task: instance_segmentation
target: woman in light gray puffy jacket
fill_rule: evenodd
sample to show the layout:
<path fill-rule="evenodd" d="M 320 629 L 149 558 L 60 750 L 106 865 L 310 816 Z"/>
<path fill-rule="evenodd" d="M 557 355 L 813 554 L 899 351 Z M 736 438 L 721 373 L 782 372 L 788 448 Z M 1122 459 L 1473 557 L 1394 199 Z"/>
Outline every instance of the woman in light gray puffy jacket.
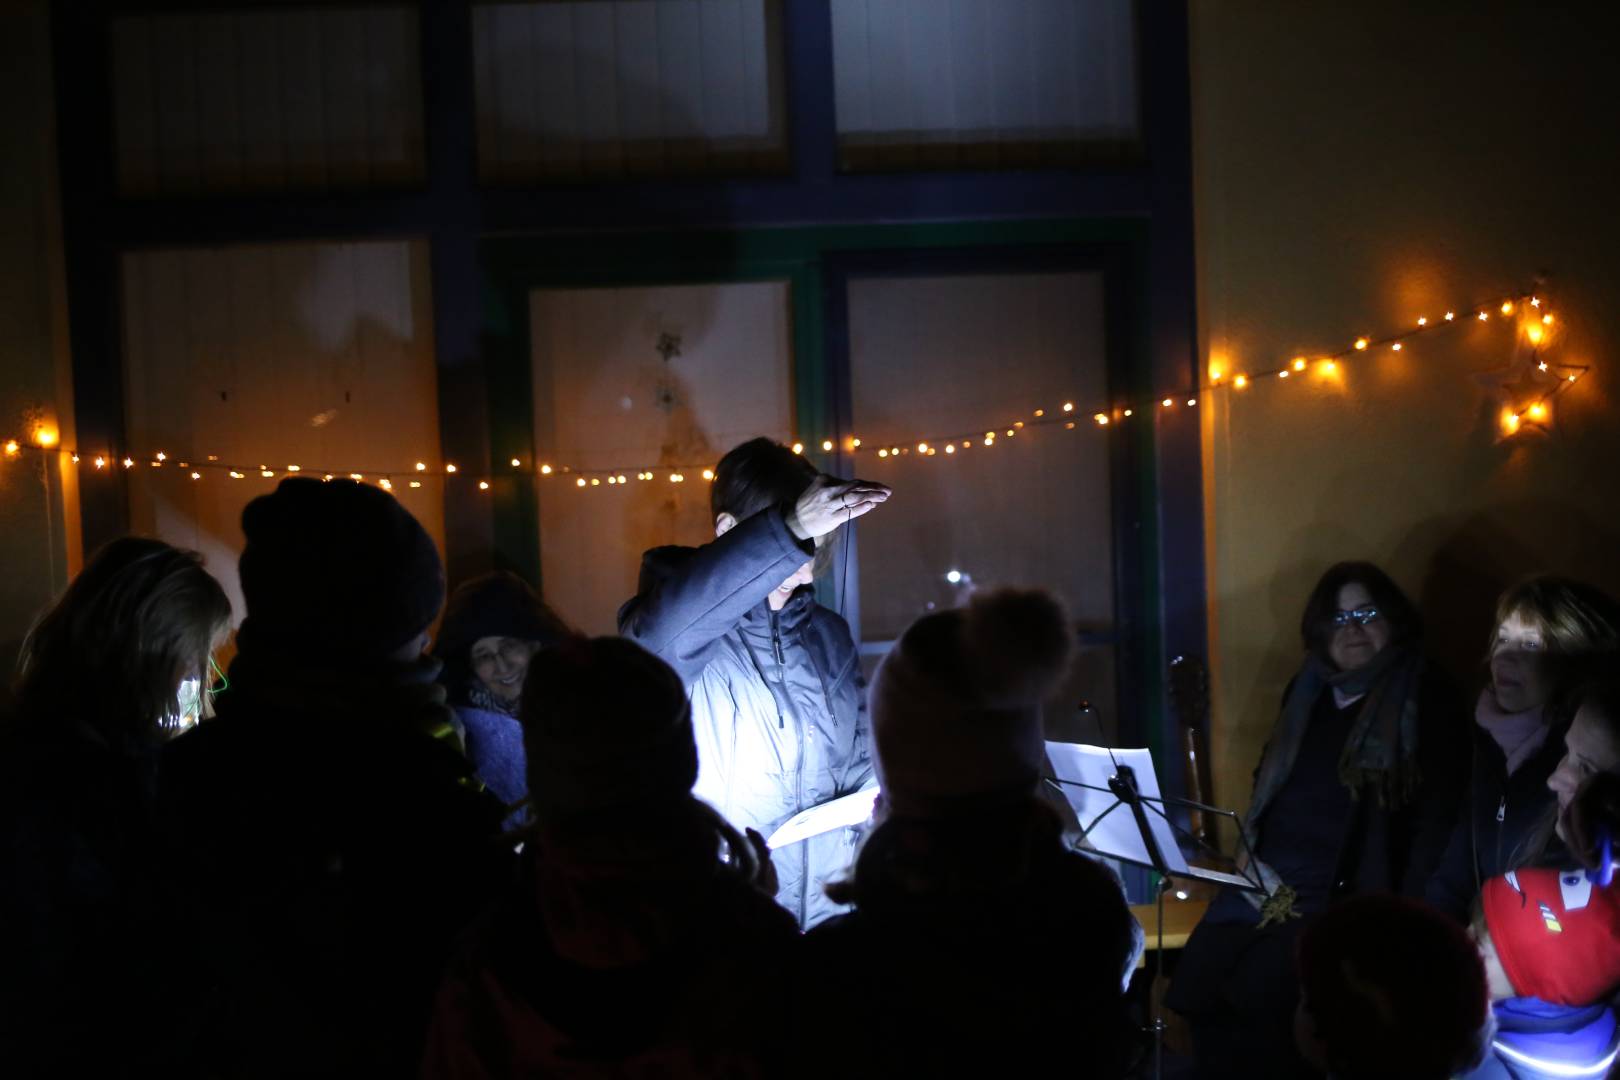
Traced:
<path fill-rule="evenodd" d="M 619 610 L 619 630 L 672 665 L 689 690 L 700 763 L 695 794 L 718 808 L 738 830 L 753 828 L 766 837 L 797 812 L 873 785 L 865 683 L 849 628 L 841 616 L 816 604 L 811 587 L 815 548 L 840 526 L 870 511 L 890 496 L 886 485 L 862 481 L 845 482 L 819 474 L 801 455 L 761 437 L 735 447 L 719 463 L 710 493 L 717 539 L 699 548 L 661 547 L 644 554 L 639 593 Z M 778 899 L 806 929 L 838 910 L 821 890 L 825 882 L 840 875 L 853 860 L 854 838 L 841 828 L 772 852 L 779 883 Z"/>

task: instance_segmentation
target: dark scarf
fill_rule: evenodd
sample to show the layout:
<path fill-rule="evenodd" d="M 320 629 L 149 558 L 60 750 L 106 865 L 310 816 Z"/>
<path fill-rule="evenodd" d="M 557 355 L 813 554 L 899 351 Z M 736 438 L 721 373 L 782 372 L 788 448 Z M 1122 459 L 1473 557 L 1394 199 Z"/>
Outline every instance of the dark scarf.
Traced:
<path fill-rule="evenodd" d="M 1289 778 L 1319 695 L 1335 689 L 1348 696 L 1364 695 L 1339 759 L 1338 778 L 1357 799 L 1365 787 L 1373 787 L 1382 805 L 1396 810 L 1410 801 L 1420 780 L 1417 758 L 1418 691 L 1424 667 L 1423 658 L 1410 648 L 1391 645 L 1361 668 L 1341 673 L 1313 654 L 1292 683 L 1258 772 L 1246 824 L 1253 827 Z"/>
<path fill-rule="evenodd" d="M 467 682 L 465 695 L 467 704 L 473 708 L 514 718 L 517 718 L 520 699 L 509 702 L 504 701 L 487 690 L 480 679 L 473 677 Z"/>

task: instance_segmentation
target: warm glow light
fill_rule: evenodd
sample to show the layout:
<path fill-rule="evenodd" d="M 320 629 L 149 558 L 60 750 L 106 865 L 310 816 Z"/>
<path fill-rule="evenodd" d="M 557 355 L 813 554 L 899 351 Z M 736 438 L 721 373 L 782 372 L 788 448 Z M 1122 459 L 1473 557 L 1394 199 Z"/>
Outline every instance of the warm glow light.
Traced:
<path fill-rule="evenodd" d="M 1125 409 L 1123 414 L 1125 417 L 1129 417 L 1133 415 L 1133 410 L 1129 408 Z"/>
<path fill-rule="evenodd" d="M 1539 297 L 1532 296 L 1530 300 L 1531 307 L 1539 308 L 1541 304 Z"/>
<path fill-rule="evenodd" d="M 55 428 L 41 426 L 34 432 L 34 440 L 37 445 L 43 448 L 50 448 L 57 444 L 59 435 Z"/>
<path fill-rule="evenodd" d="M 77 453 L 71 454 L 71 461 L 76 464 L 80 462 L 80 457 Z"/>
<path fill-rule="evenodd" d="M 390 478 L 384 477 L 379 482 L 380 487 L 385 490 L 392 491 L 393 486 Z"/>
<path fill-rule="evenodd" d="M 707 481 L 712 481 L 715 475 L 713 469 L 704 469 L 702 472 L 703 479 Z"/>
<path fill-rule="evenodd" d="M 1071 402 L 1067 402 L 1062 406 L 1064 413 L 1072 412 L 1074 409 L 1074 404 Z"/>
<path fill-rule="evenodd" d="M 862 445 L 862 441 L 857 437 L 851 438 L 851 447 L 857 449 Z"/>
<path fill-rule="evenodd" d="M 1489 316 L 1488 312 L 1484 311 L 1480 311 L 1477 316 L 1479 321 L 1487 321 Z"/>
<path fill-rule="evenodd" d="M 1037 418 L 1043 417 L 1045 413 L 1044 409 L 1035 409 L 1033 415 Z"/>
<path fill-rule="evenodd" d="M 799 442 L 795 442 L 792 446 L 792 451 L 796 454 L 803 454 L 803 444 Z"/>
<path fill-rule="evenodd" d="M 453 474 L 457 472 L 457 466 L 448 462 L 445 466 L 445 472 L 448 474 Z"/>
<path fill-rule="evenodd" d="M 290 464 L 287 468 L 288 473 L 296 473 L 301 471 L 301 466 L 294 464 Z"/>
<path fill-rule="evenodd" d="M 333 474 L 324 474 L 323 480 L 328 482 L 334 479 Z"/>
<path fill-rule="evenodd" d="M 1162 407 L 1168 408 L 1173 405 L 1172 399 L 1168 398 L 1164 398 L 1161 403 Z"/>
<path fill-rule="evenodd" d="M 1354 348 L 1357 350 L 1365 350 L 1369 344 L 1369 340 L 1364 337 L 1360 337 L 1354 343 Z"/>
<path fill-rule="evenodd" d="M 1074 430 L 1076 426 L 1075 421 L 1069 421 L 1064 424 L 1065 430 Z"/>
<path fill-rule="evenodd" d="M 201 473 L 196 471 L 190 472 L 190 478 L 195 481 L 201 479 Z"/>
<path fill-rule="evenodd" d="M 1021 429 L 1026 425 L 1021 421 L 1015 421 L 1014 427 L 1017 429 Z"/>
<path fill-rule="evenodd" d="M 130 458 L 127 457 L 123 459 L 122 465 L 127 469 L 133 467 L 134 461 Z"/>
<path fill-rule="evenodd" d="M 877 455 L 881 458 L 887 458 L 889 451 L 885 448 L 880 448 Z"/>
<path fill-rule="evenodd" d="M 1548 313 L 1543 315 L 1541 320 L 1544 325 L 1551 325 L 1554 321 L 1554 316 L 1550 313 Z"/>
<path fill-rule="evenodd" d="M 1220 366 L 1212 364 L 1209 369 L 1209 376 L 1212 383 L 1217 383 L 1223 378 L 1224 372 Z"/>
<path fill-rule="evenodd" d="M 426 463 L 418 461 L 420 462 L 415 463 L 415 469 L 419 472 L 426 471 L 427 467 Z"/>
<path fill-rule="evenodd" d="M 1453 321 L 1455 317 L 1455 313 L 1451 311 L 1447 311 L 1444 317 L 1446 321 Z"/>
<path fill-rule="evenodd" d="M 684 482 L 684 476 L 679 473 L 672 473 L 669 478 L 671 482 L 676 483 Z"/>
<path fill-rule="evenodd" d="M 822 446 L 823 451 L 831 451 L 834 445 L 832 440 L 828 439 L 823 441 Z"/>
<path fill-rule="evenodd" d="M 970 440 L 963 440 L 961 444 L 962 448 L 965 449 L 970 448 L 972 444 Z"/>
<path fill-rule="evenodd" d="M 1542 361 L 1538 363 L 1538 370 L 1542 371 L 1544 372 L 1548 370 L 1548 365 L 1546 361 Z"/>
<path fill-rule="evenodd" d="M 590 485 L 594 487 L 595 486 L 601 486 L 601 479 L 593 476 L 590 480 Z"/>
<path fill-rule="evenodd" d="M 925 442 L 920 442 L 917 447 L 917 452 L 924 454 L 928 453 L 928 444 Z"/>
<path fill-rule="evenodd" d="M 231 479 L 242 479 L 245 474 L 231 469 L 228 474 Z"/>
<path fill-rule="evenodd" d="M 1420 327 L 1427 326 L 1427 317 L 1419 317 L 1416 324 Z"/>
<path fill-rule="evenodd" d="M 576 486 L 582 488 L 587 487 L 587 481 L 583 478 L 578 478 L 576 481 Z"/>
<path fill-rule="evenodd" d="M 490 486 L 487 481 L 480 481 L 478 485 L 480 490 L 488 490 Z"/>
<path fill-rule="evenodd" d="M 511 467 L 521 467 L 521 459 L 515 457 L 510 460 Z"/>
<path fill-rule="evenodd" d="M 1501 305 L 1500 310 L 1503 315 L 1508 315 L 1512 313 L 1514 306 L 1511 300 L 1505 300 Z"/>
<path fill-rule="evenodd" d="M 540 469 L 540 473 L 543 475 L 551 475 L 554 469 L 548 464 L 543 464 Z"/>
<path fill-rule="evenodd" d="M 945 451 L 948 455 L 956 453 L 956 445 L 953 443 L 948 443 L 945 447 Z"/>
<path fill-rule="evenodd" d="M 1400 352 L 1403 348 L 1403 343 L 1397 342 L 1392 345 L 1392 351 Z"/>
<path fill-rule="evenodd" d="M 1502 428 L 1505 433 L 1510 435 L 1516 433 L 1520 426 L 1520 419 L 1518 415 L 1509 410 L 1503 412 L 1501 422 Z"/>
<path fill-rule="evenodd" d="M 421 482 L 416 480 L 409 481 L 409 487 L 414 489 L 418 489 L 422 486 Z"/>
<path fill-rule="evenodd" d="M 1100 412 L 1094 415 L 1094 419 L 1099 426 L 1106 426 L 1109 422 L 1109 417 L 1105 414 Z"/>
<path fill-rule="evenodd" d="M 617 474 L 617 482 L 622 485 L 627 483 L 627 477 L 623 474 Z M 712 480 L 712 474 L 705 477 Z"/>
<path fill-rule="evenodd" d="M 268 469 L 261 469 L 261 476 L 265 478 L 273 478 L 275 475 L 275 471 Z"/>
<path fill-rule="evenodd" d="M 104 458 L 98 455 L 94 460 L 94 465 L 96 469 L 101 469 L 105 467 L 106 462 Z"/>
<path fill-rule="evenodd" d="M 1335 373 L 1337 365 L 1336 361 L 1329 359 L 1324 362 L 1323 369 L 1326 373 Z"/>
<path fill-rule="evenodd" d="M 1189 398 L 1186 403 L 1188 407 L 1192 407 L 1197 405 L 1197 398 Z"/>
<path fill-rule="evenodd" d="M 4 447 L 4 453 L 8 456 L 13 456 L 19 453 L 20 449 L 20 445 L 14 438 L 5 442 Z"/>
<path fill-rule="evenodd" d="M 1528 411 L 1528 415 L 1535 420 L 1540 420 L 1544 418 L 1546 414 L 1546 409 L 1543 403 L 1538 402 L 1531 405 Z"/>
<path fill-rule="evenodd" d="M 155 456 L 156 461 L 163 462 L 167 460 L 167 455 L 160 450 Z"/>
<path fill-rule="evenodd" d="M 993 446 L 994 442 L 993 436 L 987 436 L 983 441 L 983 445 L 987 447 Z"/>
<path fill-rule="evenodd" d="M 1298 357 L 1293 360 L 1292 364 L 1293 370 L 1302 372 L 1306 369 L 1307 365 L 1306 359 L 1302 357 Z M 1360 343 L 1357 348 L 1363 347 Z"/>
<path fill-rule="evenodd" d="M 348 475 L 350 479 L 358 482 L 359 481 L 363 480 L 363 475 L 359 473 L 352 473 Z"/>
<path fill-rule="evenodd" d="M 1532 324 L 1527 331 L 1527 336 L 1530 342 L 1534 345 L 1539 345 L 1543 339 L 1544 331 L 1540 325 Z"/>
<path fill-rule="evenodd" d="M 1290 373 L 1287 369 L 1283 369 L 1278 372 L 1278 378 L 1285 379 L 1289 377 Z"/>

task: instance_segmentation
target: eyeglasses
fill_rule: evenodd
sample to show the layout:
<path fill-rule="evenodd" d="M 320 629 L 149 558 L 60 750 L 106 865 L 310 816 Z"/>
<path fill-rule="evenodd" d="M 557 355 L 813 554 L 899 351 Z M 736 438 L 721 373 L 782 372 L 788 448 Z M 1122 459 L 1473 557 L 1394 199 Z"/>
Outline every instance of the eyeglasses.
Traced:
<path fill-rule="evenodd" d="M 217 664 L 211 655 L 209 661 L 212 678 L 210 685 L 207 689 L 207 693 L 211 696 L 221 693 L 229 688 L 229 681 L 224 672 Z"/>
<path fill-rule="evenodd" d="M 1328 623 L 1335 628 L 1347 627 L 1353 623 L 1363 627 L 1381 618 L 1381 612 L 1375 607 L 1365 607 L 1347 611 L 1343 610 L 1337 611 L 1328 618 Z"/>

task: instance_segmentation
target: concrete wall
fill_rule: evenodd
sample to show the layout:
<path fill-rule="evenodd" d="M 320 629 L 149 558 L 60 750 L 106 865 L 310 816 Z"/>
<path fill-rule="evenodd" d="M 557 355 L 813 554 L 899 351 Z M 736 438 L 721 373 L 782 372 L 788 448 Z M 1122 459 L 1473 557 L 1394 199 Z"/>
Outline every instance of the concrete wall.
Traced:
<path fill-rule="evenodd" d="M 1426 610 L 1434 655 L 1475 693 L 1496 591 L 1515 578 L 1541 569 L 1571 574 L 1620 590 L 1620 417 L 1615 399 L 1620 371 L 1620 177 L 1613 106 L 1620 89 L 1601 6 L 1425 4 L 1378 0 L 1280 3 L 1192 1 L 1191 25 L 1200 346 L 1229 372 L 1275 369 L 1297 355 L 1319 354 L 1514 291 L 1540 274 L 1558 320 L 1546 357 L 1597 367 L 1557 401 L 1549 432 L 1499 442 L 1499 407 L 1474 376 L 1512 360 L 1516 332 L 1498 314 L 1343 363 L 1335 377 L 1316 373 L 1210 393 L 1204 423 L 1216 786 L 1223 803 L 1247 805 L 1251 771 L 1298 658 L 1297 616 L 1313 580 L 1333 560 L 1364 557 L 1383 564 Z"/>
<path fill-rule="evenodd" d="M 0 115 L 0 267 L 0 438 L 26 441 L 37 427 L 49 427 L 66 443 L 72 443 L 72 397 L 67 345 L 51 83 L 48 2 L 28 0 L 0 6 L 0 100 L 7 102 Z M 0 686 L 8 684 L 16 649 L 32 620 L 64 585 L 80 559 L 75 468 L 59 455 L 22 454 L 0 458 Z"/>

